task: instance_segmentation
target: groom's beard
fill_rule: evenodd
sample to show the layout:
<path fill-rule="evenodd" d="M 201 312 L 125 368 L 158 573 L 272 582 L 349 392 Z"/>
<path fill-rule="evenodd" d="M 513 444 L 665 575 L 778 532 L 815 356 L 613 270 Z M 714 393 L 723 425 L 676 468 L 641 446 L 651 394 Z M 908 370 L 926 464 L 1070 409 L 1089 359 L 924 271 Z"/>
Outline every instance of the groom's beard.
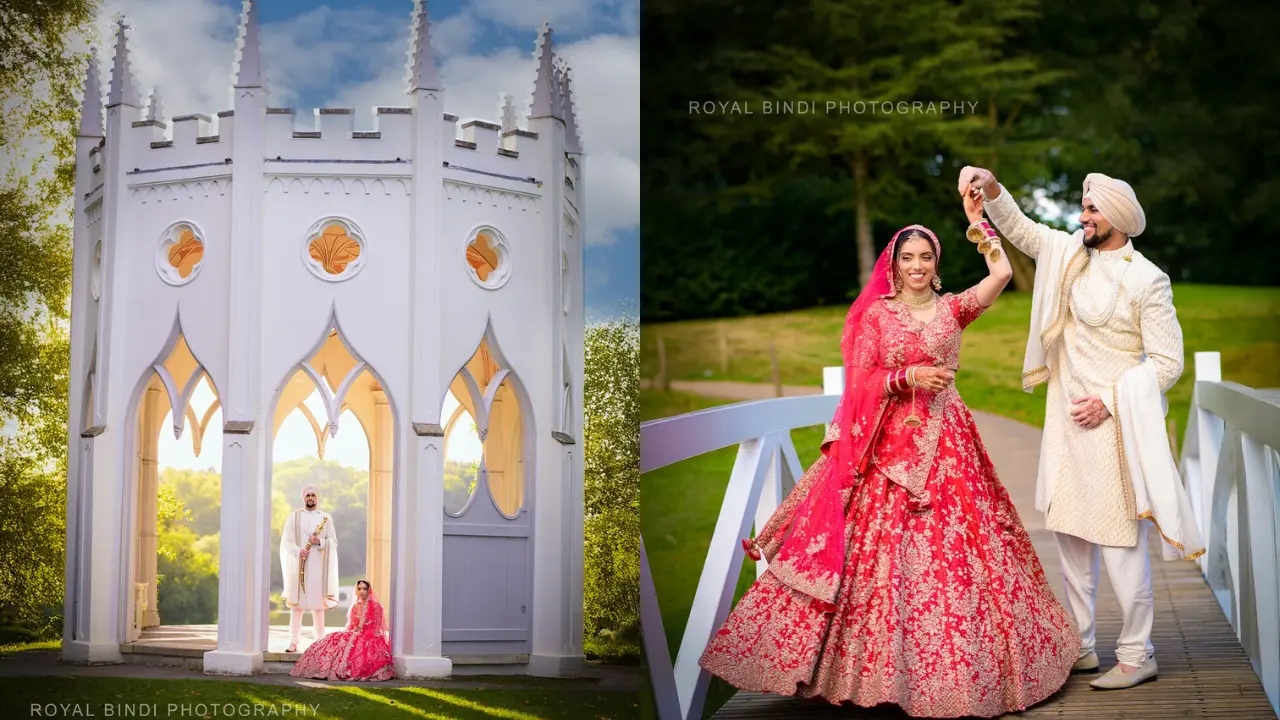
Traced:
<path fill-rule="evenodd" d="M 1099 234 L 1095 225 L 1095 231 L 1092 237 L 1086 237 L 1083 243 L 1086 248 L 1093 249 L 1109 239 L 1114 231 L 1114 228 L 1110 228 L 1103 234 Z"/>
<path fill-rule="evenodd" d="M 306 509 L 309 510 L 314 510 L 316 507 L 316 502 L 314 501 L 310 501 L 306 503 Z"/>

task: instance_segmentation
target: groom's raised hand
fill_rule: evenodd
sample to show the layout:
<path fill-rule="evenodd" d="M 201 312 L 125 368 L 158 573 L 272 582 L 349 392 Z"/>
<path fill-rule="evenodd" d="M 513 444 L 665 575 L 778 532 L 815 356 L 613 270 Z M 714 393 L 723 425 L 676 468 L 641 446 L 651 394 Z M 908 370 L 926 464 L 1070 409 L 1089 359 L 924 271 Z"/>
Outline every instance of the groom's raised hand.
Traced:
<path fill-rule="evenodd" d="M 1110 416 L 1109 411 L 1099 397 L 1091 396 L 1072 400 L 1072 409 L 1070 413 L 1073 420 L 1078 425 L 1086 429 L 1092 429 L 1098 426 Z"/>
<path fill-rule="evenodd" d="M 958 186 L 958 192 L 963 196 L 973 188 L 981 189 L 986 195 L 988 199 L 995 199 L 999 193 L 999 184 L 991 171 L 984 168 L 966 166 L 960 171 Z"/>

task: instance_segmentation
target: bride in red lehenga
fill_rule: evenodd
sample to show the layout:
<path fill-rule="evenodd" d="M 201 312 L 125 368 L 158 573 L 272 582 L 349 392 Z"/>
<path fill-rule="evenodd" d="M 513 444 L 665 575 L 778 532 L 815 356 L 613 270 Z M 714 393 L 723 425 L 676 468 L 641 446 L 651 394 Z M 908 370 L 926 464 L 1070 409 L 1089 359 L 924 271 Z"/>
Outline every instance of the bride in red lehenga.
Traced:
<path fill-rule="evenodd" d="M 332 680 L 385 681 L 394 677 L 393 659 L 385 633 L 384 609 L 374 596 L 367 580 L 360 579 L 356 585 L 357 598 L 348 611 L 348 621 L 345 630 L 327 634 L 308 648 L 289 673 L 294 677 Z"/>
<path fill-rule="evenodd" d="M 995 300 L 1012 273 L 997 241 L 980 237 L 991 275 L 963 293 L 939 296 L 933 291 L 940 248 L 935 234 L 915 224 L 898 232 L 881 256 L 870 281 L 850 310 L 842 339 L 847 384 L 819 456 L 754 540 L 743 542 L 751 558 L 768 560 L 768 569 L 748 591 L 707 646 L 699 664 L 742 690 L 801 696 L 868 707 L 892 702 L 915 717 L 994 716 L 1024 709 L 1052 695 L 1066 682 L 1081 646 L 1076 627 L 1052 593 L 1029 538 L 985 450 L 969 410 L 953 386 L 963 330 Z M 966 209 L 973 220 L 976 201 L 966 196 Z M 975 230 L 982 234 L 981 208 L 976 208 Z"/>

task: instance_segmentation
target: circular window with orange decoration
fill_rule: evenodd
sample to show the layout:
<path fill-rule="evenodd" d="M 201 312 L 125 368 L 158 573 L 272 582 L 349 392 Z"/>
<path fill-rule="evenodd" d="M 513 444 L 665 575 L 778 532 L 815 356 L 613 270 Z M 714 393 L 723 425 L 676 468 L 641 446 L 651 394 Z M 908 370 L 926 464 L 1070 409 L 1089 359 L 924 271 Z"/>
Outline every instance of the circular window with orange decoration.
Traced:
<path fill-rule="evenodd" d="M 193 224 L 188 222 L 177 222 L 167 228 L 161 238 L 155 257 L 156 268 L 163 280 L 170 285 L 177 286 L 185 285 L 194 279 L 203 265 L 205 246 L 203 233 Z"/>
<path fill-rule="evenodd" d="M 318 222 L 309 229 L 303 248 L 304 263 L 315 276 L 326 281 L 335 282 L 348 279 L 356 274 L 363 267 L 367 252 L 364 235 L 352 221 L 342 218 L 327 218 Z"/>
<path fill-rule="evenodd" d="M 468 238 L 465 248 L 466 262 L 471 277 L 483 288 L 493 290 L 502 287 L 510 277 L 512 263 L 510 257 L 509 246 L 505 237 L 493 227 L 483 226 L 474 230 Z"/>

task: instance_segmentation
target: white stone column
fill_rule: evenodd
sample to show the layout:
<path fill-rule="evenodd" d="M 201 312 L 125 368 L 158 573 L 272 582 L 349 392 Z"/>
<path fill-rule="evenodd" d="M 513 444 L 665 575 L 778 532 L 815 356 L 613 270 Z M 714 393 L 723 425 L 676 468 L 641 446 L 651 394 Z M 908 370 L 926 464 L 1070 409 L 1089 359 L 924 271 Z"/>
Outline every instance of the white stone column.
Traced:
<path fill-rule="evenodd" d="M 249 675 L 260 671 L 269 635 L 269 565 L 271 561 L 270 510 L 265 450 L 273 438 L 273 419 L 266 414 L 267 394 L 261 381 L 262 313 L 262 206 L 267 92 L 262 82 L 255 3 L 248 3 L 242 13 L 232 115 L 220 116 L 220 123 L 232 123 L 232 174 L 230 212 L 229 325 L 227 381 L 220 390 L 223 419 L 223 468 L 221 478 L 222 502 L 220 522 L 218 649 L 204 655 L 205 674 Z"/>
<path fill-rule="evenodd" d="M 78 604 L 77 621 L 72 640 L 64 640 L 62 657 L 65 661 L 75 663 L 117 663 L 121 662 L 120 643 L 124 639 L 119 625 L 120 595 L 123 575 L 128 567 L 119 551 L 123 530 L 121 518 L 122 477 L 119 466 L 125 454 L 120 431 L 107 431 L 106 426 L 93 426 L 83 432 L 80 443 L 82 472 L 78 483 L 82 489 L 79 521 L 82 531 L 78 549 L 79 561 L 75 569 L 78 576 L 78 590 L 74 601 Z"/>
<path fill-rule="evenodd" d="M 158 442 L 163 418 L 160 411 L 163 392 L 154 376 L 142 399 L 139 445 L 140 451 L 138 493 L 138 553 L 136 564 L 138 571 L 137 582 L 147 584 L 146 607 L 143 623 L 139 630 L 160 625 L 157 588 L 158 562 Z"/>
<path fill-rule="evenodd" d="M 430 39 L 426 1 L 418 3 L 414 20 L 409 89 L 412 112 L 410 151 L 413 160 L 410 217 L 411 298 L 409 315 L 411 387 L 398 444 L 403 440 L 408 452 L 401 455 L 404 482 L 398 484 L 395 536 L 400 544 L 396 559 L 398 613 L 393 613 L 393 652 L 398 675 L 411 678 L 448 677 L 453 663 L 442 655 L 443 541 L 443 432 L 440 428 L 440 401 L 447 387 L 442 377 L 443 319 L 440 313 L 442 298 L 439 268 L 443 251 L 441 218 L 443 197 L 442 172 L 444 142 L 453 143 L 453 128 L 444 122 L 443 93 Z"/>
<path fill-rule="evenodd" d="M 63 658 L 75 662 L 120 662 L 119 644 L 128 637 L 123 625 L 125 590 L 132 591 L 129 569 L 132 538 L 123 523 L 136 513 L 126 499 L 126 472 L 133 472 L 132 449 L 124 446 L 131 434 L 125 424 L 132 387 L 119 380 L 114 369 L 121 365 L 128 337 L 113 338 L 113 328 L 121 328 L 127 309 L 124 303 L 116 304 L 117 262 L 123 242 L 130 237 L 127 214 L 122 211 L 127 199 L 129 162 L 133 149 L 131 123 L 141 120 L 141 104 L 134 87 L 123 20 L 117 26 L 111 80 L 106 108 L 106 143 L 99 155 L 101 168 L 103 241 L 101 283 L 96 332 L 95 381 L 91 425 L 82 433 L 90 446 L 83 451 L 92 458 L 78 478 L 84 485 L 79 498 L 89 506 L 79 517 L 88 525 L 88 533 L 81 533 L 81 551 L 76 559 L 84 585 L 77 590 L 80 620 L 84 625 L 83 638 L 64 645 Z"/>
<path fill-rule="evenodd" d="M 560 292 L 561 260 L 559 252 L 564 225 L 562 208 L 565 171 L 565 128 L 562 104 L 545 95 L 552 92 L 550 33 L 545 31 L 529 126 L 538 136 L 537 155 L 541 160 L 539 171 L 544 177 L 544 204 L 555 209 L 545 221 L 547 253 L 537 270 L 546 274 L 548 294 L 538 311 L 552 329 L 542 349 L 551 360 L 552 376 L 531 397 L 536 419 L 529 425 L 543 428 L 535 439 L 537 469 L 534 486 L 534 548 L 533 589 L 534 619 L 529 674 L 544 677 L 572 676 L 581 671 L 582 656 L 572 649 L 575 632 L 572 625 L 574 547 L 571 474 L 566 446 L 569 436 L 554 437 L 551 432 L 562 414 L 561 389 L 564 329 L 563 298 Z"/>
<path fill-rule="evenodd" d="M 391 586 L 391 565 L 393 466 L 394 424 L 385 391 L 374 388 L 371 392 L 374 409 L 370 435 L 370 478 L 367 503 L 367 577 L 382 601 L 388 623 L 392 614 L 394 599 L 389 593 Z"/>
<path fill-rule="evenodd" d="M 399 585 L 405 589 L 400 617 L 408 616 L 409 625 L 400 637 L 403 649 L 395 657 L 397 675 L 408 678 L 431 678 L 448 677 L 452 671 L 452 661 L 442 655 L 443 495 L 443 432 L 438 424 L 414 424 L 410 453 L 408 479 L 401 497 L 408 497 L 398 525 L 405 530 L 396 534 L 407 544 L 398 568 L 413 567 L 411 572 L 403 574 Z"/>
<path fill-rule="evenodd" d="M 78 640 L 82 628 L 79 597 L 81 565 L 85 558 L 81 550 L 88 525 L 80 520 L 88 504 L 82 499 L 88 490 L 80 481 L 86 470 L 82 463 L 87 444 L 79 435 L 92 424 L 89 394 L 90 354 L 97 325 L 96 315 L 98 302 L 93 293 L 96 236 L 90 222 L 87 199 L 97 185 L 93 168 L 99 144 L 105 136 L 97 49 L 91 48 L 85 83 L 80 124 L 76 140 L 75 190 L 73 197 L 73 272 L 71 293 L 69 407 L 67 443 L 68 449 L 68 479 L 66 499 L 66 544 L 64 580 L 64 611 L 63 644 Z"/>
<path fill-rule="evenodd" d="M 204 655 L 204 673 L 221 675 L 252 675 L 261 671 L 266 642 L 267 588 L 263 579 L 270 558 L 269 509 L 264 472 L 265 458 L 261 442 L 270 440 L 270 423 L 228 421 L 224 424 L 221 488 L 218 618 L 218 647 Z"/>

